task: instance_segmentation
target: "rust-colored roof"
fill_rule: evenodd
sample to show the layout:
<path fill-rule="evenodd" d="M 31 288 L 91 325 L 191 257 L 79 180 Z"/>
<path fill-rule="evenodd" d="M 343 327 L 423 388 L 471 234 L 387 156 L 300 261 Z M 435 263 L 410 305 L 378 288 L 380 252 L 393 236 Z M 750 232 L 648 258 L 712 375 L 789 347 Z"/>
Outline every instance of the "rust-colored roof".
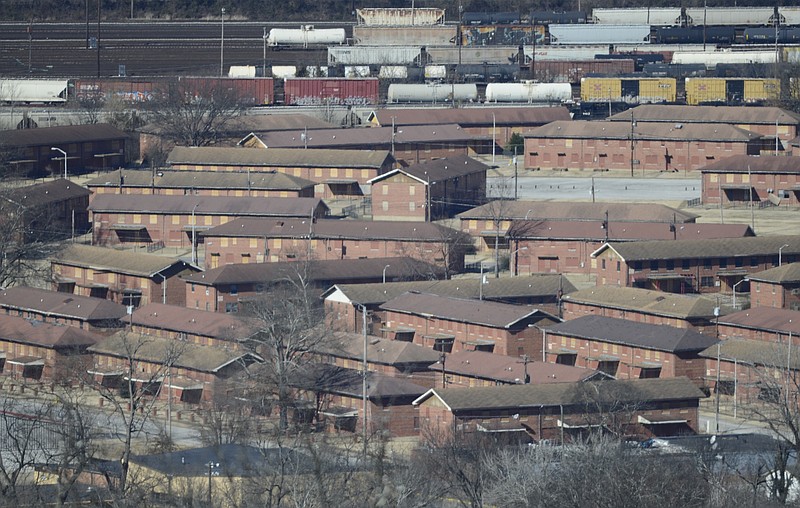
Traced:
<path fill-rule="evenodd" d="M 663 205 L 650 203 L 591 203 L 548 201 L 503 201 L 500 205 L 495 202 L 488 203 L 459 214 L 459 219 L 491 219 L 500 211 L 503 217 L 514 219 L 551 220 L 571 220 L 575 221 L 584 220 L 606 220 L 606 212 L 610 221 L 629 222 L 652 222 L 681 223 L 694 222 L 698 216 L 693 214 Z"/>
<path fill-rule="evenodd" d="M 639 121 L 634 129 L 633 138 L 638 141 L 700 141 L 747 142 L 759 139 L 763 136 L 728 124 L 701 123 L 671 124 L 664 123 Z M 630 123 L 618 122 L 574 121 L 556 121 L 546 125 L 530 130 L 523 135 L 527 138 L 540 138 L 559 139 L 563 138 L 580 139 L 606 139 L 629 140 L 631 136 L 631 130 Z"/>
<path fill-rule="evenodd" d="M 556 107 L 462 108 L 421 108 L 385 109 L 375 110 L 370 117 L 371 121 L 377 122 L 381 126 L 391 126 L 394 122 L 394 126 L 441 124 L 458 124 L 464 127 L 490 127 L 494 124 L 500 126 L 529 126 L 540 125 L 559 120 L 570 120 L 570 115 L 568 109 L 561 106 Z"/>
<path fill-rule="evenodd" d="M 59 179 L 51 181 L 12 189 L 3 196 L 9 200 L 24 207 L 39 206 L 51 203 L 90 196 L 89 190 L 67 179 Z"/>
<path fill-rule="evenodd" d="M 310 223 L 308 219 L 239 218 L 201 233 L 207 237 L 234 237 L 303 238 L 333 239 L 377 240 L 430 241 L 444 242 L 459 234 L 456 230 L 437 224 L 414 221 L 378 221 L 321 219 Z"/>
<path fill-rule="evenodd" d="M 287 114 L 280 113 L 278 114 L 252 114 L 242 115 L 237 118 L 227 126 L 227 131 L 240 131 L 255 132 L 295 130 L 332 128 L 336 126 L 317 117 L 311 115 L 291 113 Z"/>
<path fill-rule="evenodd" d="M 215 338 L 234 342 L 246 339 L 256 332 L 257 325 L 237 316 L 215 312 L 158 303 L 151 303 L 135 310 L 131 317 L 131 322 L 136 325 Z"/>
<path fill-rule="evenodd" d="M 53 324 L 35 320 L 26 319 L 22 317 L 0 314 L 0 341 L 7 341 L 55 349 L 62 348 L 78 348 L 91 346 L 103 338 L 94 333 L 71 326 Z"/>
<path fill-rule="evenodd" d="M 300 132 L 276 132 L 264 134 L 258 137 L 269 149 L 276 148 L 301 148 L 366 147 L 386 147 L 391 145 L 394 136 L 394 145 L 426 143 L 469 142 L 474 137 L 455 124 L 427 126 L 407 126 L 399 130 L 395 129 L 394 135 L 391 127 L 373 127 L 330 129 L 316 130 L 307 134 L 304 141 L 301 137 Z"/>
<path fill-rule="evenodd" d="M 779 308 L 767 307 L 757 307 L 729 314 L 720 318 L 719 323 L 723 325 L 736 326 L 744 328 L 789 334 L 796 336 L 800 336 L 800 311 Z"/>
<path fill-rule="evenodd" d="M 406 364 L 427 364 L 437 361 L 440 353 L 430 348 L 409 342 L 384 339 L 379 337 L 367 336 L 367 356 L 368 362 L 401 367 Z M 324 344 L 324 350 L 319 352 L 337 357 L 359 360 L 363 359 L 364 351 L 364 336 L 359 333 L 350 333 L 338 332 L 333 335 L 330 340 Z"/>
<path fill-rule="evenodd" d="M 750 173 L 761 174 L 782 173 L 795 174 L 800 173 L 800 157 L 778 156 L 760 156 L 737 155 L 720 159 L 699 169 L 704 173 Z"/>
<path fill-rule="evenodd" d="M 446 373 L 487 380 L 521 384 L 524 383 L 526 369 L 522 359 L 517 357 L 502 355 L 481 351 L 463 351 L 446 355 L 444 369 Z M 530 377 L 530 384 L 541 384 L 571 382 L 581 381 L 595 376 L 599 373 L 594 370 L 552 363 L 545 363 L 531 359 L 527 366 L 527 373 Z M 428 368 L 432 371 L 442 372 L 442 363 L 435 363 Z"/>
<path fill-rule="evenodd" d="M 611 248 L 627 262 L 670 259 L 697 259 L 727 257 L 743 257 L 777 255 L 780 248 L 785 256 L 800 254 L 800 236 L 765 236 L 763 237 L 749 237 L 710 239 L 678 240 L 669 242 L 659 241 L 611 242 L 592 254 L 593 258 L 606 248 Z"/>
<path fill-rule="evenodd" d="M 723 123 L 736 125 L 757 124 L 775 125 L 776 120 L 782 125 L 797 125 L 800 121 L 800 116 L 793 112 L 776 107 L 726 106 L 701 106 L 661 105 L 649 104 L 638 106 L 630 110 L 610 116 L 609 120 L 630 123 L 631 113 L 636 121 L 657 122 L 702 123 Z"/>
<path fill-rule="evenodd" d="M 691 330 L 664 325 L 657 325 L 595 315 L 587 315 L 547 327 L 548 333 L 562 336 L 636 347 L 673 353 L 700 351 L 715 343 L 716 339 Z"/>
<path fill-rule="evenodd" d="M 64 293 L 23 286 L 17 286 L 0 291 L 0 307 L 8 309 L 31 311 L 45 315 L 70 318 L 88 321 L 117 320 L 127 314 L 126 307 L 106 299 L 75 295 L 70 293 Z"/>
<path fill-rule="evenodd" d="M 95 195 L 89 208 L 93 212 L 142 213 L 191 215 L 194 209 L 195 214 L 235 216 L 247 215 L 266 216 L 307 217 L 320 208 L 328 209 L 319 198 L 301 197 L 288 198 L 272 197 L 235 197 L 188 195 L 143 195 L 129 194 L 119 195 L 110 193 Z"/>
<path fill-rule="evenodd" d="M 392 159 L 390 153 L 385 150 L 336 150 L 310 151 L 299 148 L 271 148 L 267 150 L 259 148 L 227 147 L 179 147 L 174 148 L 168 157 L 167 162 L 172 165 L 188 164 L 193 165 L 216 165 L 250 167 L 319 167 L 380 168 Z"/>
<path fill-rule="evenodd" d="M 155 174 L 149 170 L 119 170 L 104 174 L 87 182 L 86 186 L 90 188 L 101 187 L 120 187 L 120 175 L 123 181 L 122 188 L 132 187 L 194 189 L 278 190 L 290 190 L 297 191 L 315 186 L 312 181 L 284 173 L 273 171 L 191 171 L 187 170 L 171 171 L 159 171 Z"/>
<path fill-rule="evenodd" d="M 800 282 L 800 263 L 784 263 L 780 266 L 776 267 L 748 275 L 746 279 L 753 281 L 761 281 L 782 284 L 787 284 Z"/>
<path fill-rule="evenodd" d="M 456 156 L 440 158 L 425 162 L 394 170 L 378 176 L 370 180 L 369 183 L 373 184 L 389 177 L 397 173 L 404 173 L 413 177 L 423 183 L 428 183 L 432 184 L 476 173 L 486 172 L 491 167 L 466 155 L 456 155 Z"/>
<path fill-rule="evenodd" d="M 0 137 L 5 147 L 42 146 L 55 146 L 86 142 L 89 142 L 128 138 L 127 134 L 108 124 L 85 124 L 79 125 L 62 126 L 0 131 Z"/>
<path fill-rule="evenodd" d="M 526 322 L 543 322 L 547 324 L 558 322 L 557 318 L 534 307 L 523 305 L 514 305 L 480 300 L 445 297 L 423 293 L 409 292 L 394 298 L 381 305 L 381 309 L 390 311 L 419 316 L 434 317 L 445 320 L 476 324 L 505 329 L 514 328 L 522 325 Z"/>
<path fill-rule="evenodd" d="M 736 238 L 755 235 L 748 225 L 744 224 L 680 223 L 676 224 L 637 222 L 609 222 L 607 230 L 603 228 L 603 221 L 567 221 L 563 220 L 527 221 L 515 221 L 506 236 L 521 239 L 590 240 L 594 241 L 659 240 L 708 239 L 721 238 Z"/>

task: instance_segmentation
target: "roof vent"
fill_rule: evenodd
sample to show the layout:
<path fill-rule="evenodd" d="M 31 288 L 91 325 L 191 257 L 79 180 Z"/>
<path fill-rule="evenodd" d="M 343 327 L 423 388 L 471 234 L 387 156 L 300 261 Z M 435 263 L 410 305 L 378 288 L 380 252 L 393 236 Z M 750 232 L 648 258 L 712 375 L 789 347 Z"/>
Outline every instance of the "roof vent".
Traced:
<path fill-rule="evenodd" d="M 675 129 L 682 129 L 683 126 L 684 125 L 679 123 L 674 125 Z"/>

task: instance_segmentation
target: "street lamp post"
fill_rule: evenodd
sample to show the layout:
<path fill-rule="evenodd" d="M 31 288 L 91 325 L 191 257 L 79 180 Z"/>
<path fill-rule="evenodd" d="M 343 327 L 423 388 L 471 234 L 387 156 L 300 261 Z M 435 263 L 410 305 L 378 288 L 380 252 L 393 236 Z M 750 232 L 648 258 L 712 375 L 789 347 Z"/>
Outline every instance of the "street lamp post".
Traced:
<path fill-rule="evenodd" d="M 779 259 L 778 266 L 781 266 L 782 264 L 782 250 L 787 247 L 789 247 L 789 245 L 787 244 L 783 244 L 779 249 Z"/>
<path fill-rule="evenodd" d="M 732 305 L 735 310 L 737 308 L 736 299 L 736 287 L 749 279 L 743 279 L 733 285 L 733 288 Z"/>
<path fill-rule="evenodd" d="M 383 269 L 382 279 L 382 283 L 385 284 L 386 282 L 386 270 L 392 265 L 387 264 Z"/>
<path fill-rule="evenodd" d="M 224 6 L 221 10 L 221 34 L 220 57 L 220 77 L 223 77 L 224 69 L 224 21 L 225 9 Z"/>
<path fill-rule="evenodd" d="M 220 464 L 210 461 L 206 464 L 208 467 L 208 488 L 207 497 L 209 506 L 211 506 L 212 496 L 212 475 L 213 477 L 215 472 L 214 469 L 219 468 Z"/>
<path fill-rule="evenodd" d="M 64 179 L 67 179 L 67 160 L 68 160 L 67 156 L 67 152 L 59 148 L 55 147 L 51 147 L 51 151 L 56 151 L 60 152 L 63 156 L 64 162 Z"/>
<path fill-rule="evenodd" d="M 509 258 L 513 258 L 514 260 L 514 268 L 512 277 L 513 276 L 517 276 L 518 274 L 518 259 L 516 258 L 516 254 L 521 251 L 525 251 L 528 250 L 528 246 L 524 246 L 516 249 L 510 253 Z"/>

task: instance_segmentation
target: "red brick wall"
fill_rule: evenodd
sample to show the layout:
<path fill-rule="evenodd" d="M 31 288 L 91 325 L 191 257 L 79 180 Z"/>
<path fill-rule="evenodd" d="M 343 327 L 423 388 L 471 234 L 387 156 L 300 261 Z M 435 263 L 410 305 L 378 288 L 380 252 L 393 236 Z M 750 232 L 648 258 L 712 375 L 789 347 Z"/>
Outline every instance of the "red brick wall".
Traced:
<path fill-rule="evenodd" d="M 614 318 L 625 319 L 632 321 L 657 325 L 667 325 L 679 328 L 695 330 L 701 333 L 707 327 L 697 327 L 687 320 L 675 317 L 660 316 L 635 310 L 610 308 L 599 305 L 586 304 L 564 299 L 562 302 L 562 316 L 566 321 L 587 315 L 595 315 Z M 713 328 L 713 324 L 709 325 Z"/>
<path fill-rule="evenodd" d="M 722 191 L 723 204 L 738 203 L 750 203 L 750 193 L 747 189 L 737 190 L 724 190 L 725 185 L 752 186 L 752 202 L 764 202 L 769 200 L 770 190 L 776 196 L 781 198 L 781 206 L 793 207 L 800 205 L 800 196 L 794 191 L 800 184 L 800 171 L 796 174 L 778 173 L 772 174 L 758 173 L 750 175 L 746 173 L 702 173 L 702 204 L 720 204 L 720 191 Z M 785 195 L 780 191 L 786 191 Z"/>
<path fill-rule="evenodd" d="M 89 268 L 84 268 L 53 260 L 51 267 L 53 275 L 61 278 L 70 279 L 75 281 L 74 293 L 84 296 L 98 296 L 118 303 L 124 304 L 122 290 L 141 290 L 141 305 L 153 302 L 161 302 L 163 297 L 161 284 L 145 277 L 111 272 L 99 272 Z M 167 276 L 167 304 L 185 306 L 185 294 L 182 289 L 182 284 L 177 276 Z M 103 286 L 107 288 L 104 294 L 93 292 L 91 286 Z"/>
<path fill-rule="evenodd" d="M 372 214 L 374 220 L 384 220 L 407 221 L 412 220 L 425 221 L 427 216 L 426 212 L 427 200 L 427 184 L 415 180 L 404 174 L 397 174 L 389 178 L 384 179 L 372 184 L 371 194 L 372 198 Z"/>
<path fill-rule="evenodd" d="M 763 281 L 750 281 L 750 307 L 765 307 L 782 308 L 794 310 L 800 310 L 800 284 L 788 283 L 783 285 L 779 283 L 774 283 Z"/>
<path fill-rule="evenodd" d="M 719 337 L 722 339 L 746 339 L 767 342 L 774 342 L 787 343 L 789 339 L 789 332 L 784 332 L 780 333 L 773 331 L 762 329 L 752 329 L 729 324 L 719 323 Z M 800 346 L 800 336 L 793 334 L 791 335 L 792 344 Z"/>
<path fill-rule="evenodd" d="M 194 189 L 193 195 L 204 196 L 215 196 L 238 197 L 246 196 L 251 197 L 315 197 L 313 186 L 300 191 L 292 190 L 267 190 L 255 189 L 251 190 L 237 189 Z M 94 185 L 87 187 L 93 192 L 92 196 L 99 194 L 120 194 L 143 195 L 185 195 L 185 189 L 152 187 L 125 187 L 120 191 L 119 186 L 110 186 Z"/>

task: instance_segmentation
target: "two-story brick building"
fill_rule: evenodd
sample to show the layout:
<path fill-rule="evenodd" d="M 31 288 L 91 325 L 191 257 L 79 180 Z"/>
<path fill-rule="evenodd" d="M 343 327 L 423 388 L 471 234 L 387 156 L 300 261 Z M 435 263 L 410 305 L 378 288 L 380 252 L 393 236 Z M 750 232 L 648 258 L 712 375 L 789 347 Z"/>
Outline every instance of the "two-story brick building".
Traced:
<path fill-rule="evenodd" d="M 460 389 L 432 389 L 413 402 L 419 409 L 419 425 L 432 435 L 445 437 L 474 432 L 495 433 L 499 436 L 519 434 L 522 440 L 566 443 L 600 427 L 612 427 L 612 431 L 627 436 L 641 438 L 697 432 L 699 420 L 699 401 L 706 396 L 687 378 L 667 379 L 639 379 L 590 382 L 517 385 Z"/>
<path fill-rule="evenodd" d="M 180 259 L 131 251 L 122 251 L 113 249 L 76 244 L 71 244 L 51 260 L 51 266 L 54 288 L 60 292 L 108 299 L 119 304 L 137 306 L 156 301 L 169 304 L 185 306 L 186 301 L 185 288 L 178 276 L 199 271 L 188 263 Z"/>
<path fill-rule="evenodd" d="M 800 345 L 800 311 L 785 309 L 765 307 L 760 307 L 740 311 L 720 317 L 718 328 L 719 338 L 727 340 L 755 340 L 763 342 L 787 343 L 791 342 L 794 345 Z"/>
<path fill-rule="evenodd" d="M 56 180 L 5 190 L 0 195 L 1 202 L 0 209 L 4 221 L 11 221 L 12 226 L 6 228 L 19 236 L 15 241 L 28 242 L 47 242 L 85 233 L 88 229 L 88 209 L 90 192 L 85 188 L 69 180 L 61 178 Z"/>
<path fill-rule="evenodd" d="M 580 317 L 545 328 L 548 361 L 598 370 L 621 379 L 646 378 L 668 378 L 685 376 L 702 386 L 706 362 L 698 357 L 699 352 L 716 343 L 717 339 L 691 330 L 664 325 L 657 325 L 601 316 Z"/>
<path fill-rule="evenodd" d="M 338 283 L 354 284 L 406 280 L 426 280 L 444 277 L 444 271 L 439 267 L 408 257 L 380 258 L 264 263 L 236 264 L 225 265 L 199 273 L 194 273 L 184 277 L 186 306 L 218 312 L 239 312 L 240 304 L 252 299 L 263 298 L 272 286 L 296 279 L 301 275 L 308 277 L 306 282 L 320 292 Z"/>
<path fill-rule="evenodd" d="M 273 171 L 315 183 L 315 196 L 322 198 L 335 198 L 345 196 L 363 195 L 361 185 L 366 185 L 369 180 L 391 170 L 396 163 L 388 150 L 369 147 L 362 149 L 329 149 L 307 150 L 301 145 L 296 148 L 276 148 L 272 147 L 268 149 L 244 147 L 235 148 L 223 147 L 175 147 L 168 157 L 168 164 L 176 170 L 223 172 L 251 172 L 255 174 L 260 172 Z M 318 135 L 312 132 L 309 137 Z"/>
<path fill-rule="evenodd" d="M 406 221 L 402 222 L 353 220 L 240 218 L 210 229 L 202 233 L 206 253 L 205 262 L 207 270 L 224 264 L 258 262 L 275 262 L 311 259 L 319 260 L 410 257 L 441 266 L 449 273 L 456 273 L 463 270 L 465 253 L 470 248 L 469 239 L 459 231 L 437 224 Z"/>
<path fill-rule="evenodd" d="M 513 356 L 526 355 L 541 359 L 543 348 L 543 335 L 540 328 L 559 322 L 559 318 L 533 307 L 470 299 L 464 299 L 409 292 L 382 304 L 380 308 L 386 312 L 383 333 L 388 338 L 409 341 L 449 353 L 470 350 L 478 350 Z"/>
<path fill-rule="evenodd" d="M 782 308 L 794 310 L 800 310 L 800 262 L 785 262 L 781 259 L 778 266 L 759 272 L 750 274 L 746 278 L 749 284 L 750 294 L 750 307 L 767 307 Z"/>
<path fill-rule="evenodd" d="M 774 205 L 793 207 L 800 205 L 800 158 L 795 157 L 753 156 L 740 155 L 725 158 L 707 165 L 701 168 L 702 180 L 701 201 L 707 205 L 720 204 L 720 199 L 723 206 L 748 206 L 752 203 L 755 207 L 764 202 L 769 202 Z"/>
<path fill-rule="evenodd" d="M 403 220 L 432 221 L 452 217 L 456 214 L 486 201 L 486 172 L 490 166 L 464 155 L 439 158 L 393 170 L 370 180 L 372 200 L 372 215 L 375 220 Z"/>
<path fill-rule="evenodd" d="M 588 315 L 601 316 L 657 325 L 667 325 L 678 328 L 690 329 L 713 336 L 716 317 L 714 311 L 717 306 L 713 300 L 691 295 L 682 295 L 647 289 L 606 285 L 601 285 L 580 290 L 564 295 L 562 299 L 562 316 L 565 321 Z M 727 308 L 723 307 L 719 311 L 724 313 Z"/>
<path fill-rule="evenodd" d="M 613 242 L 605 244 L 592 254 L 592 272 L 597 276 L 597 285 L 606 284 L 634 287 L 681 293 L 686 292 L 733 292 L 733 286 L 752 273 L 757 273 L 778 265 L 781 258 L 789 262 L 794 261 L 800 253 L 800 236 L 766 236 L 737 238 L 634 242 Z"/>
<path fill-rule="evenodd" d="M 525 134 L 525 169 L 605 170 L 629 170 L 631 174 L 658 171 L 696 171 L 713 161 L 735 155 L 759 155 L 763 143 L 761 135 L 731 125 L 721 124 L 671 124 L 644 122 L 616 122 L 556 121 L 545 126 L 534 129 Z"/>
<path fill-rule="evenodd" d="M 319 198 L 237 197 L 186 195 L 128 195 L 99 194 L 93 198 L 89 208 L 93 225 L 92 236 L 94 245 L 114 245 L 123 244 L 146 245 L 158 242 L 169 247 L 197 249 L 201 239 L 198 233 L 240 217 L 305 218 L 320 218 L 327 214 L 328 208 Z M 198 258 L 197 253 L 193 253 L 194 261 Z"/>
<path fill-rule="evenodd" d="M 116 330 L 124 325 L 122 319 L 128 313 L 123 305 L 101 298 L 71 294 L 24 286 L 16 286 L 0 291 L 0 308 L 5 314 L 50 323 L 71 326 L 101 334 Z"/>
<path fill-rule="evenodd" d="M 183 170 L 179 171 L 161 170 L 156 171 L 125 169 L 120 169 L 89 180 L 85 185 L 94 195 L 105 194 L 172 195 L 193 195 L 239 197 L 314 197 L 314 182 L 295 176 L 274 171 L 251 172 L 247 171 L 233 172 L 197 171 Z"/>

